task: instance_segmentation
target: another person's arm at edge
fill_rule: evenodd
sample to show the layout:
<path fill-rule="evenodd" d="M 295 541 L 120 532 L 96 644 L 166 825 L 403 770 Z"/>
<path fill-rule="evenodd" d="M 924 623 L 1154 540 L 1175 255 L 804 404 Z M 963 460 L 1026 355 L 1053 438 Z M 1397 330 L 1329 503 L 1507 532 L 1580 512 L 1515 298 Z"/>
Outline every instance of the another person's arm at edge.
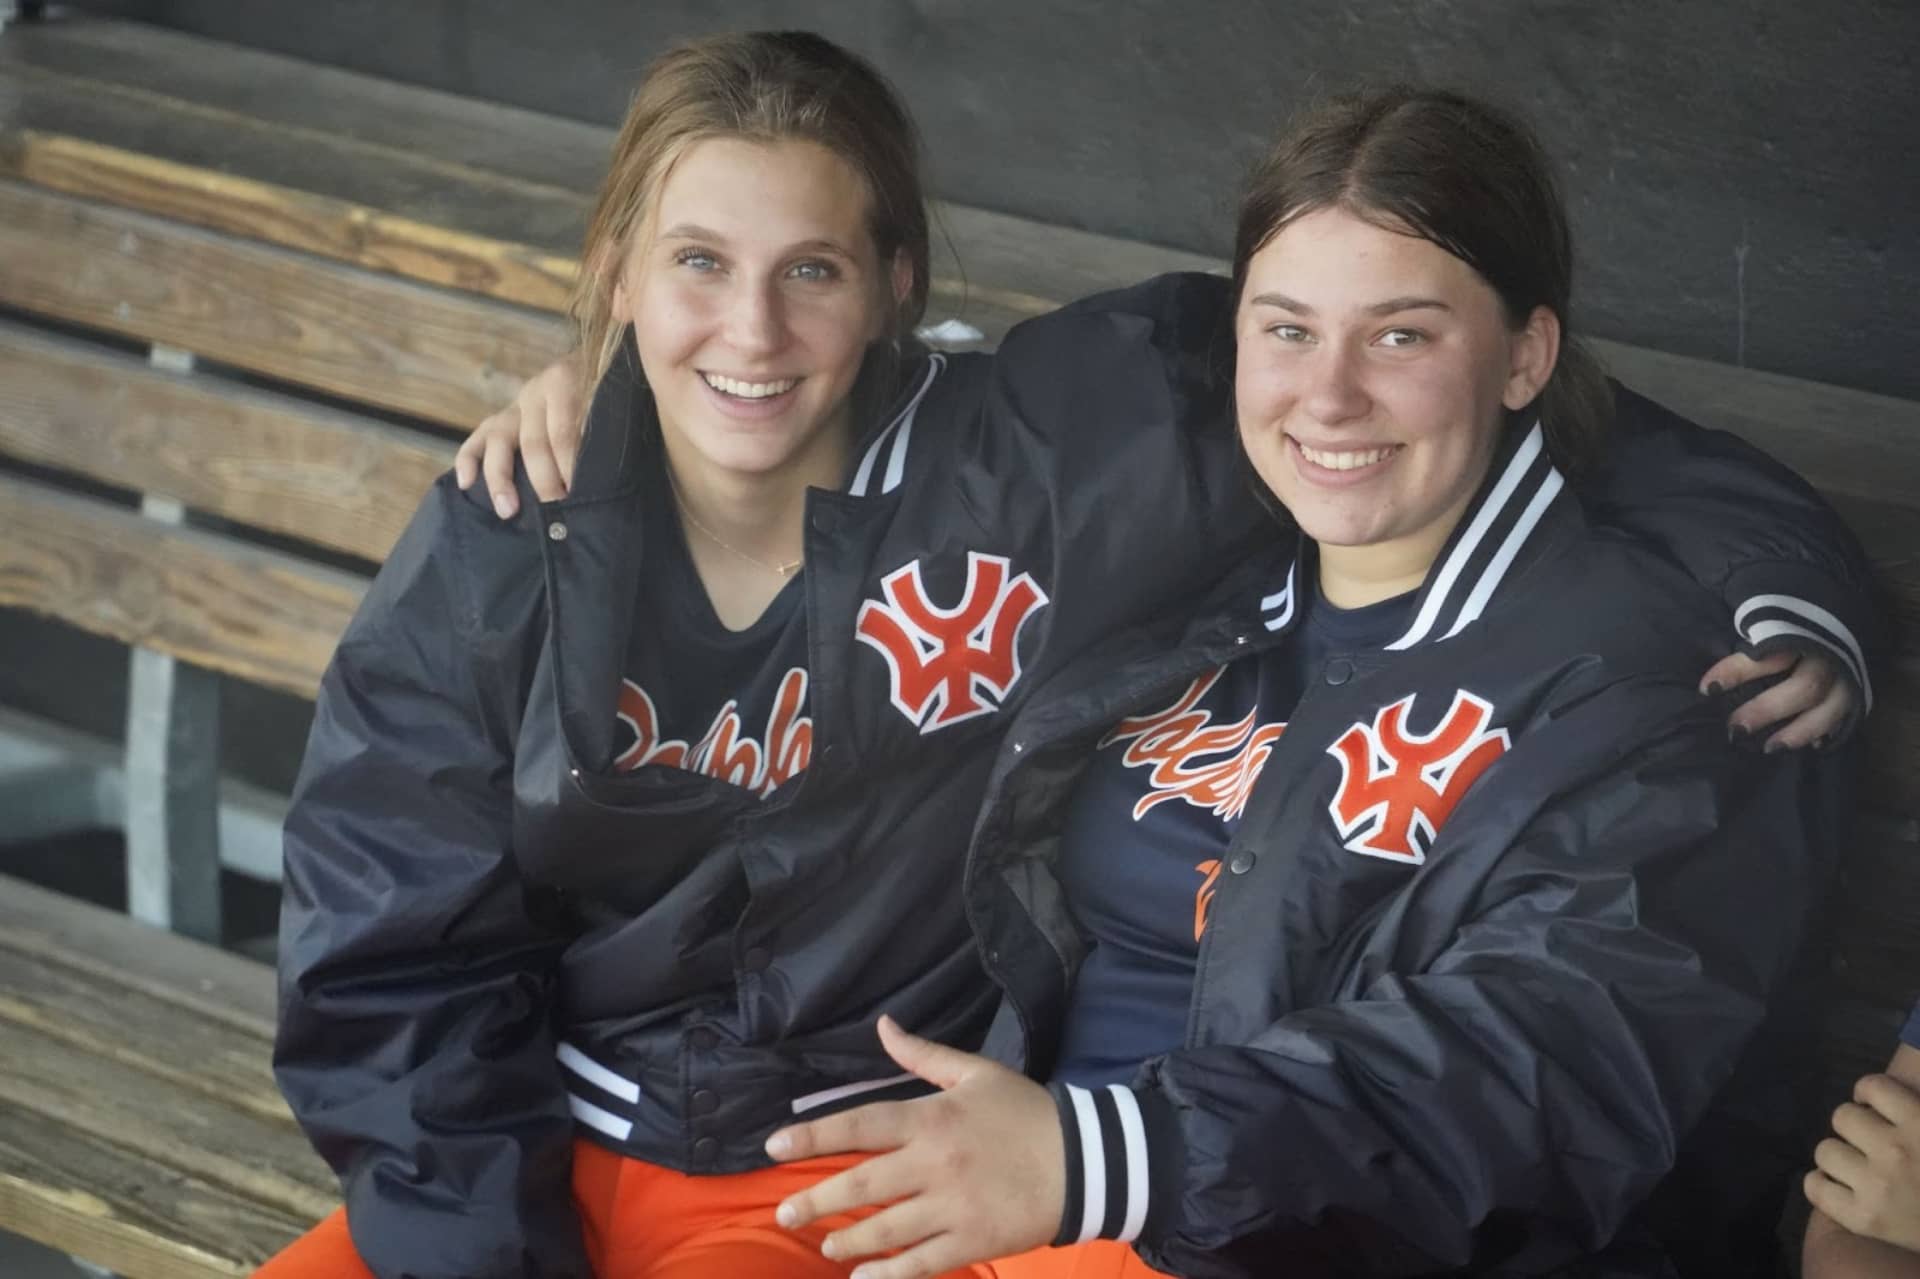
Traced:
<path fill-rule="evenodd" d="M 1700 426 L 1617 383 L 1613 383 L 1616 430 L 1609 462 L 1581 483 L 1599 518 L 1656 541 L 1734 615 L 1736 652 L 1702 679 L 1728 689 L 1760 674 L 1778 674 L 1801 655 L 1826 658 L 1828 671 L 1802 663 L 1786 679 L 1810 685 L 1837 675 L 1845 681 L 1839 688 L 1770 689 L 1733 713 L 1732 726 L 1788 748 L 1839 743 L 1851 734 L 1874 700 L 1868 664 L 1882 648 L 1886 622 L 1875 598 L 1871 568 L 1857 540 L 1831 507 L 1796 473 L 1733 435 Z M 1812 707 L 1796 717 L 1787 704 L 1817 695 Z"/>
<path fill-rule="evenodd" d="M 1852 1232 L 1816 1206 L 1812 1212 L 1803 1244 L 1802 1267 L 1803 1279 L 1920 1279 L 1920 1253 Z M 1915 1093 L 1920 1095 L 1920 1047 L 1905 1042 L 1898 1047 L 1884 1074 Z"/>

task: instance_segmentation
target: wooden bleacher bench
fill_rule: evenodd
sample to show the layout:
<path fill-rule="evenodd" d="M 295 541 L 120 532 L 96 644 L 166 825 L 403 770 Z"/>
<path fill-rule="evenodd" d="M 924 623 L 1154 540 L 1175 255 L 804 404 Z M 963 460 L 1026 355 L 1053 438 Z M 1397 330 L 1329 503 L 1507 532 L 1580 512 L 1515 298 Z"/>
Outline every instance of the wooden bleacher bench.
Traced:
<path fill-rule="evenodd" d="M 612 132 L 125 23 L 74 18 L 0 29 L 0 606 L 31 610 L 129 645 L 134 677 L 125 743 L 75 744 L 70 733 L 0 708 L 0 842 L 42 835 L 83 813 L 125 823 L 133 920 L 0 878 L 0 1226 L 138 1279 L 243 1275 L 333 1205 L 336 1191 L 275 1094 L 266 1063 L 273 1010 L 269 969 L 153 927 L 218 937 L 213 881 L 222 863 L 273 876 L 273 797 L 244 796 L 216 776 L 218 681 L 236 678 L 309 697 L 361 591 L 457 438 L 565 345 L 561 308 Z M 1840 882 L 1838 935 L 1823 1047 L 1832 1096 L 1889 1055 L 1900 1013 L 1920 989 L 1920 404 L 1633 348 L 1599 344 L 1621 378 L 1692 417 L 1740 432 L 1802 470 L 1840 506 L 1875 556 L 1908 639 L 1881 672 L 1859 836 Z M 967 270 L 938 261 L 929 320 L 961 319 L 990 345 L 1014 322 L 1086 293 L 1170 269 L 1219 269 L 1218 261 L 949 205 L 938 216 Z"/>

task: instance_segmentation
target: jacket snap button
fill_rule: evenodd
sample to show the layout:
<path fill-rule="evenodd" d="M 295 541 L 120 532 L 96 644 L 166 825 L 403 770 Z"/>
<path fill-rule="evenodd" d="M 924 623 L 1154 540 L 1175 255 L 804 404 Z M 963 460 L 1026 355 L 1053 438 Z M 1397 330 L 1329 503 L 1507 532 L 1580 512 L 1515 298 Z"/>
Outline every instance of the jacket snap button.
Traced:
<path fill-rule="evenodd" d="M 825 509 L 814 512 L 811 522 L 816 531 L 823 534 L 831 534 L 835 532 L 838 525 L 838 521 L 834 512 Z"/>
<path fill-rule="evenodd" d="M 690 1103 L 692 1113 L 697 1116 L 707 1116 L 712 1114 L 718 1109 L 720 1099 L 715 1091 L 708 1089 L 700 1089 L 691 1094 Z"/>
<path fill-rule="evenodd" d="M 712 1137 L 701 1137 L 692 1145 L 692 1153 L 694 1161 L 702 1166 L 710 1165 L 715 1161 L 719 1153 L 720 1146 L 718 1140 Z"/>
<path fill-rule="evenodd" d="M 718 1045 L 718 1034 L 708 1027 L 695 1027 L 687 1034 L 686 1043 L 689 1049 L 698 1052 L 712 1052 Z"/>
<path fill-rule="evenodd" d="M 563 522 L 555 521 L 548 525 L 547 533 L 550 540 L 557 542 L 565 541 L 569 533 L 567 527 Z"/>
<path fill-rule="evenodd" d="M 1327 684 L 1335 686 L 1343 685 L 1351 679 L 1354 672 L 1351 663 L 1343 659 L 1333 659 L 1326 668 L 1324 677 Z"/>
<path fill-rule="evenodd" d="M 755 947 L 747 950 L 743 956 L 743 966 L 748 971 L 756 973 L 762 972 L 767 969 L 770 963 L 770 956 L 766 948 Z"/>
<path fill-rule="evenodd" d="M 1256 861 L 1255 855 L 1249 851 L 1242 850 L 1234 855 L 1229 864 L 1229 871 L 1235 875 L 1242 875 L 1251 870 Z"/>

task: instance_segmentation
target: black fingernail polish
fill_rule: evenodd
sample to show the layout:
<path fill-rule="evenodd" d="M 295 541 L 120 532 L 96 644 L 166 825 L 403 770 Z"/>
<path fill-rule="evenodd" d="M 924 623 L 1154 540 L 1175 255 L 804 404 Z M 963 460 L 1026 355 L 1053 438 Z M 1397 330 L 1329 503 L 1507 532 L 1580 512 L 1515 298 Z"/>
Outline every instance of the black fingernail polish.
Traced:
<path fill-rule="evenodd" d="M 1776 753 L 1785 748 L 1784 744 L 1776 740 L 1769 740 L 1763 749 L 1763 753 L 1769 755 Z"/>
<path fill-rule="evenodd" d="M 1752 730 L 1738 724 L 1730 724 L 1728 732 L 1729 741 L 1737 744 L 1745 741 L 1751 734 Z"/>
<path fill-rule="evenodd" d="M 1716 681 L 1709 681 L 1705 687 L 1705 695 L 1711 697 L 1718 696 L 1724 691 L 1722 685 Z"/>
<path fill-rule="evenodd" d="M 1825 749 L 1829 741 L 1829 736 L 1824 734 L 1814 739 L 1811 745 L 1814 750 L 1821 750 Z"/>

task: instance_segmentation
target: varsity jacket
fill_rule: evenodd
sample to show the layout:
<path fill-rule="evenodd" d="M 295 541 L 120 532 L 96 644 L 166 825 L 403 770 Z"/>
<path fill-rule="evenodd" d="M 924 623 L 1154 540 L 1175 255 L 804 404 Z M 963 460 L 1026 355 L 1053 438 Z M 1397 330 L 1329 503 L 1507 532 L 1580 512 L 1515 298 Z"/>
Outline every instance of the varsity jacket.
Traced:
<path fill-rule="evenodd" d="M 1212 891 L 1183 1046 L 1145 1063 L 1129 1087 L 1054 1086 L 1069 1154 L 1070 1188 L 1062 1239 L 1129 1238 L 1151 1264 L 1182 1275 L 1673 1274 L 1658 1237 L 1635 1215 L 1677 1163 L 1791 972 L 1842 832 L 1843 757 L 1749 751 L 1728 743 L 1725 700 L 1696 692 L 1700 671 L 1720 652 L 1726 613 L 1657 550 L 1592 522 L 1545 454 L 1539 426 L 1514 432 L 1416 599 L 1411 626 L 1384 650 L 1334 655 L 1315 673 L 1261 769 Z M 987 1050 L 1045 1079 L 1084 942 L 1053 870 L 1060 812 L 1102 732 L 1176 702 L 1197 677 L 1287 640 L 1316 571 L 1313 546 L 1282 534 L 1191 615 L 1123 634 L 1034 694 L 1008 731 L 966 869 L 967 899 L 990 971 L 1009 996 Z M 1207 727 L 1188 718 L 1148 728 L 1162 753 Z"/>
<path fill-rule="evenodd" d="M 997 1005 L 955 886 L 1004 727 L 1030 694 L 1086 652 L 1157 617 L 1190 614 L 1204 589 L 1271 536 L 1230 436 L 1225 282 L 1169 276 L 1019 326 L 995 356 L 911 360 L 896 402 L 861 444 L 847 489 L 809 494 L 806 535 L 810 766 L 768 797 L 664 766 L 612 769 L 620 664 L 649 619 L 634 616 L 635 580 L 646 561 L 641 481 L 663 464 L 631 343 L 595 397 L 571 495 L 500 524 L 481 495 L 437 483 L 378 575 L 325 677 L 286 829 L 276 1076 L 313 1144 L 341 1176 L 355 1245 L 381 1279 L 587 1277 L 567 1176 L 574 1135 L 668 1168 L 717 1173 L 762 1166 L 764 1137 L 797 1117 L 917 1090 L 881 1052 L 871 1030 L 878 1013 L 962 1047 L 979 1044 Z M 1836 608 L 1863 612 L 1821 570 L 1847 556 L 1814 533 L 1782 554 Z M 1697 469 L 1705 486 L 1750 473 L 1716 456 Z M 1723 569 L 1735 535 L 1689 567 L 1705 580 Z M 1784 480 L 1779 504 L 1817 505 Z"/>

